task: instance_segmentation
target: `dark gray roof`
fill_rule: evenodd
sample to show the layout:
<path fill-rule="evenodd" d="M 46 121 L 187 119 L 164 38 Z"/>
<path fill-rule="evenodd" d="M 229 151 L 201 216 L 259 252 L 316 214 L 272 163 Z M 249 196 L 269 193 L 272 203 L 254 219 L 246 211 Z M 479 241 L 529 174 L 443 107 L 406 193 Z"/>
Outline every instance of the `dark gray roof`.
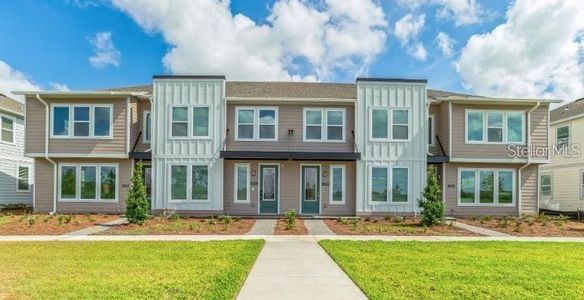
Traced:
<path fill-rule="evenodd" d="M 8 97 L 2 94 L 0 94 L 0 111 L 4 111 L 21 116 L 25 116 L 25 104 L 21 102 Z"/>
<path fill-rule="evenodd" d="M 550 116 L 551 122 L 568 118 L 576 116 L 584 113 L 584 97 L 573 102 L 567 104 L 555 109 L 550 112 Z"/>
<path fill-rule="evenodd" d="M 255 82 L 233 81 L 226 81 L 226 96 L 231 97 L 292 98 L 301 98 L 356 99 L 356 84 L 352 83 L 321 83 L 299 82 Z M 104 89 L 108 91 L 145 92 L 152 94 L 152 85 L 138 85 L 134 86 Z M 429 89 L 428 88 L 427 93 L 429 98 L 436 99 L 440 97 L 457 96 L 474 96 L 472 95 Z"/>

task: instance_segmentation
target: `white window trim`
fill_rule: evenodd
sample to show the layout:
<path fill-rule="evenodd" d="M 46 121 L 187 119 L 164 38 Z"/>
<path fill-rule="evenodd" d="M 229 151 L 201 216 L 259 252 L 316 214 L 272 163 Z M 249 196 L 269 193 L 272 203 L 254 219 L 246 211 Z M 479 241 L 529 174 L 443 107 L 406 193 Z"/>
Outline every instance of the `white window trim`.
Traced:
<path fill-rule="evenodd" d="M 206 204 L 211 203 L 210 199 L 211 186 L 211 182 L 208 177 L 211 177 L 211 169 L 208 164 L 196 163 L 169 163 L 167 169 L 168 178 L 166 183 L 167 185 L 167 191 L 168 203 L 172 203 L 177 204 L 181 203 L 196 204 Z M 172 166 L 187 166 L 187 182 L 186 191 L 187 195 L 186 199 L 172 199 L 171 194 L 172 196 L 171 184 L 172 180 L 171 176 L 171 172 Z M 207 167 L 207 199 L 199 200 L 201 199 L 192 199 L 192 166 L 203 166 Z"/>
<path fill-rule="evenodd" d="M 435 140 L 436 140 L 435 127 L 436 123 L 435 122 L 435 116 L 434 114 L 430 114 L 429 116 L 431 127 L 431 132 L 429 132 L 431 140 L 431 144 L 430 142 L 429 145 L 430 147 L 434 147 L 436 143 Z"/>
<path fill-rule="evenodd" d="M 368 135 L 369 141 L 374 142 L 411 142 L 412 136 L 412 116 L 411 109 L 407 107 L 386 107 L 375 106 L 369 107 L 368 118 Z M 408 125 L 407 123 L 408 131 L 408 139 L 393 139 L 393 110 L 404 110 L 408 112 Z M 373 110 L 383 110 L 387 111 L 388 119 L 388 138 L 373 138 L 373 120 L 372 116 Z M 401 124 L 395 124 L 401 126 L 406 126 Z"/>
<path fill-rule="evenodd" d="M 505 136 L 507 125 L 506 127 L 507 123 L 506 116 L 508 115 L 504 112 L 492 111 L 490 111 L 486 113 L 486 121 L 487 119 L 486 126 L 486 132 L 487 136 L 486 137 L 486 141 L 489 143 L 501 143 L 505 141 Z M 494 142 L 490 142 L 489 139 L 489 129 L 500 129 L 501 131 L 501 142 L 496 141 Z M 501 121 L 501 125 L 500 127 L 494 126 L 490 126 L 489 121 L 490 114 L 491 115 L 501 115 L 502 120 Z"/>
<path fill-rule="evenodd" d="M 568 128 L 568 138 L 567 143 L 565 147 L 568 148 L 570 147 L 571 143 L 572 132 L 570 123 L 568 124 L 566 125 L 559 126 L 555 128 L 555 140 L 556 148 L 558 144 L 559 146 L 558 139 L 558 132 L 560 128 Z"/>
<path fill-rule="evenodd" d="M 16 129 L 15 131 L 16 123 L 16 119 L 13 117 L 7 115 L 1 114 L 0 115 L 0 143 L 10 145 L 15 145 L 16 143 Z M 1 124 L 2 118 L 4 118 L 8 119 L 12 121 L 12 142 L 5 141 L 1 138 L 3 138 L 3 134 L 2 123 Z"/>
<path fill-rule="evenodd" d="M 309 142 L 340 143 L 346 143 L 346 108 L 329 108 L 307 107 L 303 107 L 303 142 Z M 306 122 L 306 113 L 310 111 L 317 111 L 321 113 L 321 139 L 307 139 L 307 126 L 309 126 Z M 332 140 L 328 139 L 328 112 L 338 112 L 342 112 L 342 125 L 331 125 L 329 126 L 340 127 L 342 128 L 342 133 L 341 140 Z M 315 125 L 309 125 L 312 126 L 317 126 Z"/>
<path fill-rule="evenodd" d="M 369 191 L 368 200 L 369 205 L 379 206 L 380 205 L 406 205 L 411 204 L 411 190 L 410 185 L 411 183 L 410 172 L 411 174 L 409 166 L 395 165 L 390 166 L 386 165 L 374 164 L 369 167 L 368 184 Z M 386 187 L 387 189 L 387 197 L 386 201 L 382 202 L 378 202 L 372 201 L 372 182 L 372 168 L 382 168 L 386 169 L 388 182 Z M 407 202 L 394 202 L 392 193 L 393 189 L 393 168 L 403 169 L 407 169 L 407 178 L 408 182 L 407 193 Z"/>
<path fill-rule="evenodd" d="M 212 136 L 213 120 L 213 113 L 212 109 L 210 105 L 183 105 L 169 104 L 168 109 L 168 120 L 169 124 L 168 129 L 168 134 L 169 140 L 210 140 Z M 193 108 L 197 107 L 204 107 L 208 108 L 208 136 L 194 136 L 193 131 L 194 113 Z M 187 108 L 187 136 L 172 136 L 172 125 L 175 121 L 173 121 L 173 115 L 172 113 L 174 108 Z M 186 123 L 183 121 L 176 121 L 178 123 Z"/>
<path fill-rule="evenodd" d="M 279 121 L 279 114 L 278 107 L 264 106 L 236 106 L 234 118 L 235 132 L 234 141 L 246 141 L 269 142 L 273 142 L 278 141 Z M 253 120 L 253 138 L 239 138 L 239 131 L 238 114 L 239 110 L 253 110 L 254 115 Z M 260 110 L 274 110 L 275 114 L 274 131 L 275 131 L 274 138 L 260 138 Z M 250 125 L 249 123 L 244 125 Z"/>
<path fill-rule="evenodd" d="M 526 116 L 525 111 L 519 110 L 496 110 L 474 109 L 465 109 L 464 130 L 464 134 L 465 144 L 502 145 L 525 145 L 527 132 L 526 131 Z M 503 130 L 502 134 L 503 134 L 502 142 L 488 142 L 488 113 L 503 113 Z M 508 142 L 508 130 L 507 125 L 508 121 L 508 113 L 516 113 L 518 112 L 522 113 L 522 140 L 519 142 Z M 468 131 L 469 127 L 468 116 L 470 112 L 479 112 L 483 114 L 483 118 L 482 119 L 483 123 L 482 128 L 483 137 L 482 141 L 472 141 L 468 139 Z"/>
<path fill-rule="evenodd" d="M 329 183 L 329 204 L 334 205 L 342 205 L 346 204 L 346 169 L 345 165 L 330 165 L 329 170 L 329 174 L 330 178 Z M 337 168 L 342 170 L 341 178 L 342 182 L 341 187 L 342 185 L 342 197 L 341 201 L 334 201 L 333 198 L 333 193 L 334 181 L 333 170 Z"/>
<path fill-rule="evenodd" d="M 60 163 L 58 166 L 58 202 L 70 202 L 93 203 L 116 203 L 119 201 L 119 197 L 120 185 L 119 187 L 120 179 L 119 164 L 112 164 L 108 163 L 104 164 L 94 163 L 81 164 L 69 163 Z M 96 167 L 96 199 L 82 199 L 80 194 L 81 180 L 81 167 L 83 166 Z M 101 199 L 101 167 L 114 167 L 116 171 L 115 192 L 115 199 Z M 76 195 L 75 199 L 63 198 L 61 197 L 62 181 L 62 167 L 75 167 L 76 173 L 76 181 L 75 185 L 76 189 Z"/>
<path fill-rule="evenodd" d="M 581 169 L 580 172 L 580 199 L 584 199 L 584 177 L 583 179 L 584 173 L 584 169 Z M 553 175 L 552 177 L 552 182 L 551 180 L 552 186 L 551 194 L 553 195 Z"/>
<path fill-rule="evenodd" d="M 457 206 L 466 207 L 515 207 L 516 204 L 518 191 L 517 190 L 517 173 L 515 169 L 503 168 L 458 168 L 457 175 Z M 480 171 L 493 171 L 495 176 L 494 183 L 494 203 L 480 203 Z M 475 203 L 461 203 L 461 199 L 460 194 L 462 186 L 460 181 L 461 179 L 461 171 L 471 171 L 475 172 L 475 187 L 474 185 L 475 193 Z M 512 203 L 508 204 L 499 204 L 499 195 L 498 180 L 500 171 L 508 171 L 512 172 L 512 183 L 513 181 L 512 190 Z"/>
<path fill-rule="evenodd" d="M 551 199 L 553 195 L 553 174 L 550 172 L 541 172 L 539 176 L 539 192 L 543 200 L 544 199 Z M 544 176 L 550 176 L 550 195 L 548 196 L 543 195 L 542 190 L 543 184 L 542 177 Z M 582 174 L 580 174 L 580 182 L 582 179 Z M 584 170 L 581 171 L 581 172 L 582 173 Z M 582 187 L 582 182 L 581 183 L 581 185 Z M 582 190 L 582 188 L 581 187 L 581 192 Z"/>
<path fill-rule="evenodd" d="M 143 114 L 143 127 L 143 134 L 142 136 L 144 145 L 145 144 L 149 144 L 151 143 L 152 133 L 152 120 L 151 111 L 149 110 L 145 110 Z M 150 116 L 150 125 L 151 125 L 149 129 L 147 127 L 147 118 L 149 114 Z M 148 139 L 146 138 L 146 134 L 147 130 L 150 130 L 150 138 Z"/>
<path fill-rule="evenodd" d="M 251 171 L 250 173 L 251 165 L 248 163 L 235 163 L 234 166 L 234 203 L 250 203 L 250 193 L 250 187 L 251 189 L 250 179 Z M 241 167 L 245 167 L 247 175 L 246 176 L 247 179 L 246 184 L 246 191 L 247 191 L 245 200 L 240 200 L 237 198 L 238 180 L 238 168 Z"/>
<path fill-rule="evenodd" d="M 114 123 L 113 116 L 114 104 L 50 104 L 50 138 L 53 139 L 113 139 L 113 129 Z M 89 136 L 74 136 L 74 111 L 75 107 L 89 107 Z M 105 107 L 109 108 L 110 115 L 109 134 L 104 136 L 96 136 L 94 131 L 95 127 L 95 110 L 96 106 L 100 108 Z M 67 135 L 54 135 L 54 109 L 58 107 L 66 107 L 69 109 L 68 124 L 69 126 Z"/>
<path fill-rule="evenodd" d="M 30 192 L 31 190 L 31 172 L 32 166 L 28 164 L 20 164 L 20 163 L 16 165 L 16 192 L 21 193 Z M 28 179 L 28 185 L 26 190 L 19 189 L 20 172 L 19 171 L 20 167 L 23 167 L 28 168 L 28 176 L 27 181 Z"/>

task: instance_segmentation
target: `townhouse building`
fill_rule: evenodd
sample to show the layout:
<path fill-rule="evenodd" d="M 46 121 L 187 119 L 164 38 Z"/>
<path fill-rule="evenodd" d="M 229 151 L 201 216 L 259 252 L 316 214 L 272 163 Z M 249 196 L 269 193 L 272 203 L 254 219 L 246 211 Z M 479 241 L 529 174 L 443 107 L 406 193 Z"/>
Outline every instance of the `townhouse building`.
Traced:
<path fill-rule="evenodd" d="M 164 76 L 155 76 L 152 85 L 110 89 L 101 91 L 61 92 L 24 91 L 27 101 L 26 154 L 35 158 L 36 173 L 35 206 L 36 211 L 58 211 L 124 213 L 125 197 L 135 161 L 144 161 L 146 182 L 153 212 L 158 213 L 168 210 L 190 215 L 280 215 L 291 209 L 308 216 L 385 215 L 389 213 L 416 214 L 419 210 L 417 203 L 426 182 L 428 163 L 437 166 L 449 215 L 538 213 L 538 169 L 549 157 L 522 153 L 511 156 L 512 149 L 528 149 L 531 143 L 547 147 L 549 100 L 488 98 L 426 89 L 426 80 L 360 78 L 354 83 L 249 82 L 227 81 L 224 76 Z"/>

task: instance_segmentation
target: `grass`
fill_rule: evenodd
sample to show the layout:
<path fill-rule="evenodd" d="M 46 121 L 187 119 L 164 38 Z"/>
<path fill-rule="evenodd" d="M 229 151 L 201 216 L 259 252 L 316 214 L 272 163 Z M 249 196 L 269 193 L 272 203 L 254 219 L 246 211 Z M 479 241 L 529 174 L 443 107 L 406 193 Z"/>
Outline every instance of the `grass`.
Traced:
<path fill-rule="evenodd" d="M 527 298 L 544 299 L 550 298 L 561 299 L 584 299 L 584 290 L 581 285 L 584 280 L 584 243 L 484 242 L 392 242 L 370 241 L 336 241 L 324 240 L 319 243 L 371 299 L 523 299 Z"/>
<path fill-rule="evenodd" d="M 178 242 L 39 242 L 0 243 L 0 299 L 26 298 L 45 299 L 121 299 L 125 298 L 142 299 L 182 298 L 211 299 L 233 299 L 238 292 L 264 243 L 260 240 L 246 241 Z"/>

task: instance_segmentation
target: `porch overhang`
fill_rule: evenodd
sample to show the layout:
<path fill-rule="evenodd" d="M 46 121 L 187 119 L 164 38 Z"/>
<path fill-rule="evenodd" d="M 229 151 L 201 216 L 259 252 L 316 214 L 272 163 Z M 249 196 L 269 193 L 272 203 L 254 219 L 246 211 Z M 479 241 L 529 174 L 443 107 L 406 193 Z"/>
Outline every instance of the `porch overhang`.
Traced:
<path fill-rule="evenodd" d="M 130 158 L 142 160 L 151 160 L 152 158 L 152 153 L 150 152 L 130 152 L 129 155 Z"/>
<path fill-rule="evenodd" d="M 448 163 L 449 161 L 449 157 L 447 156 L 434 156 L 428 155 L 427 158 L 427 163 L 429 164 L 433 164 Z"/>
<path fill-rule="evenodd" d="M 293 152 L 271 151 L 220 151 L 220 157 L 227 160 L 307 160 L 330 161 L 352 161 L 359 160 L 362 154 L 355 152 Z"/>

